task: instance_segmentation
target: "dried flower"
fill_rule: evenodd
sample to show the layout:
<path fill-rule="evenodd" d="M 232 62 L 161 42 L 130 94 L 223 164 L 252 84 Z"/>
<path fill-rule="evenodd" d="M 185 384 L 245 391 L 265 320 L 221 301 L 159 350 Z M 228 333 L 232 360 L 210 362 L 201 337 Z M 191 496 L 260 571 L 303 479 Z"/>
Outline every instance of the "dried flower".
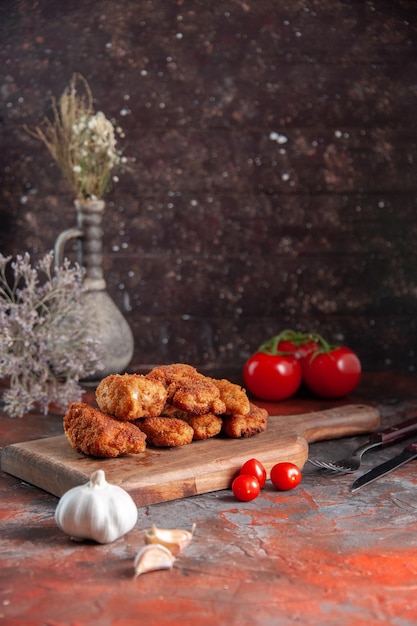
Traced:
<path fill-rule="evenodd" d="M 94 113 L 92 93 L 85 78 L 78 74 L 74 74 L 68 87 L 61 96 L 58 106 L 54 98 L 52 102 L 53 118 L 52 122 L 46 118 L 43 123 L 44 129 L 40 125 L 33 130 L 26 128 L 27 132 L 44 143 L 78 199 L 96 198 L 101 200 L 111 181 L 111 171 L 125 161 L 117 148 L 116 136 L 125 137 L 119 126 L 115 127 L 102 112 Z M 76 88 L 79 82 L 84 89 L 84 96 L 80 95 L 80 90 Z"/>
<path fill-rule="evenodd" d="M 83 392 L 79 381 L 92 373 L 100 365 L 99 348 L 96 341 L 89 336 L 88 321 L 82 296 L 84 290 L 82 282 L 84 271 L 77 264 L 72 268 L 67 260 L 60 268 L 53 268 L 53 253 L 49 252 L 33 267 L 28 253 L 17 256 L 15 261 L 0 254 L 0 371 L 0 378 L 9 379 L 9 387 L 2 393 L 6 411 L 10 417 L 21 417 L 37 405 L 46 415 L 50 403 L 56 404 L 58 408 L 65 409 L 71 402 L 80 400 Z M 8 277 L 8 269 L 12 269 L 12 276 Z"/>

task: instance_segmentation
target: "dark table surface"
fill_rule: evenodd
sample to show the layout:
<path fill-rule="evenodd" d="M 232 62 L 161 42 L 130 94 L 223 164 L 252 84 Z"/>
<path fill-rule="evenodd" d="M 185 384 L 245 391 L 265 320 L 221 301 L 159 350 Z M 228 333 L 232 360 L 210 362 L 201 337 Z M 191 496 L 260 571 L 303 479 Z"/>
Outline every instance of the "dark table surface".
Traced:
<path fill-rule="evenodd" d="M 276 492 L 268 481 L 261 495 L 250 503 L 237 502 L 229 489 L 140 508 L 136 528 L 112 544 L 76 543 L 58 529 L 53 518 L 58 498 L 2 472 L 0 476 L 0 624 L 58 626 L 140 624 L 160 626 L 180 624 L 262 626 L 294 624 L 348 626 L 398 625 L 409 626 L 417 624 L 417 483 L 416 462 L 411 462 L 354 494 L 348 490 L 355 475 L 323 476 L 309 462 L 304 466 L 302 484 L 290 492 Z M 361 384 L 344 402 L 366 403 L 379 409 L 383 427 L 394 424 L 417 409 L 417 378 L 409 374 L 387 372 L 364 374 Z M 189 529 L 194 522 L 197 530 L 192 542 L 176 561 L 172 570 L 157 571 L 133 578 L 133 559 L 143 542 L 143 530 L 154 524 L 160 527 Z M 62 416 L 31 414 L 15 420 L 0 413 L 0 445 L 62 434 Z M 310 444 L 310 458 L 336 459 L 365 441 L 368 436 L 358 436 Z M 337 402 L 324 402 L 302 395 L 277 405 L 277 410 L 288 415 L 333 407 Z M 404 441 L 388 448 L 371 451 L 365 455 L 360 473 L 404 448 Z"/>

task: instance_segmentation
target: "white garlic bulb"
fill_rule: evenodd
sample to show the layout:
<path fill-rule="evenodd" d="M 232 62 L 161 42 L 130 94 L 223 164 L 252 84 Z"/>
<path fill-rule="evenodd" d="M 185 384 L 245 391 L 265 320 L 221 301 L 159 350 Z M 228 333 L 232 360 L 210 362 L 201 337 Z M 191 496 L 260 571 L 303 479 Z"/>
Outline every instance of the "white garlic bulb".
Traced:
<path fill-rule="evenodd" d="M 113 542 L 131 530 L 136 524 L 138 517 L 138 508 L 129 494 L 119 486 L 108 483 L 105 478 L 104 470 L 97 470 L 91 474 L 89 482 L 83 485 L 72 488 L 61 497 L 55 512 L 55 519 L 58 527 L 73 538 L 79 540 L 90 539 L 102 544 Z"/>

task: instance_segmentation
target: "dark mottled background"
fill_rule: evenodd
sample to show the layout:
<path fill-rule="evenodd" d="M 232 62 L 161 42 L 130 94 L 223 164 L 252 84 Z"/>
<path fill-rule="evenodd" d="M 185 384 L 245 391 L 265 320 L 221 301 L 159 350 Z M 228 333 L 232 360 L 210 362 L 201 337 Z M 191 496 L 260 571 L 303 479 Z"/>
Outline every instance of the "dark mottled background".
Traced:
<path fill-rule="evenodd" d="M 413 0 L 229 0 L 225 1 L 177 0 L 0 0 L 0 90 L 1 130 L 0 251 L 10 255 L 28 250 L 35 259 L 51 249 L 59 232 L 76 224 L 72 197 L 44 148 L 21 129 L 23 124 L 36 125 L 50 112 L 50 96 L 60 96 L 74 72 L 81 72 L 91 84 L 96 108 L 118 121 L 126 133 L 125 154 L 131 158 L 132 168 L 107 196 L 105 226 L 105 272 L 109 291 L 135 331 L 135 364 L 151 364 L 181 360 L 197 365 L 238 368 L 260 342 L 286 327 L 315 330 L 349 345 L 359 352 L 365 369 L 415 369 L 417 362 L 416 298 L 417 294 L 416 212 L 417 208 L 417 3 Z"/>

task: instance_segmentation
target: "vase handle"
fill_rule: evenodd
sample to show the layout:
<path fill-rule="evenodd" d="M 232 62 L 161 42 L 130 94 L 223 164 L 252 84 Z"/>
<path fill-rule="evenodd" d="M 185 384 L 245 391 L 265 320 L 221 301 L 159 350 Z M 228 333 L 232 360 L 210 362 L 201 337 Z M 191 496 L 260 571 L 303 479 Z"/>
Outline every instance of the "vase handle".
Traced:
<path fill-rule="evenodd" d="M 54 263 L 56 268 L 60 267 L 63 263 L 64 257 L 64 249 L 67 242 L 75 238 L 79 238 L 83 236 L 83 231 L 77 228 L 70 228 L 60 233 L 56 239 L 54 249 Z"/>

